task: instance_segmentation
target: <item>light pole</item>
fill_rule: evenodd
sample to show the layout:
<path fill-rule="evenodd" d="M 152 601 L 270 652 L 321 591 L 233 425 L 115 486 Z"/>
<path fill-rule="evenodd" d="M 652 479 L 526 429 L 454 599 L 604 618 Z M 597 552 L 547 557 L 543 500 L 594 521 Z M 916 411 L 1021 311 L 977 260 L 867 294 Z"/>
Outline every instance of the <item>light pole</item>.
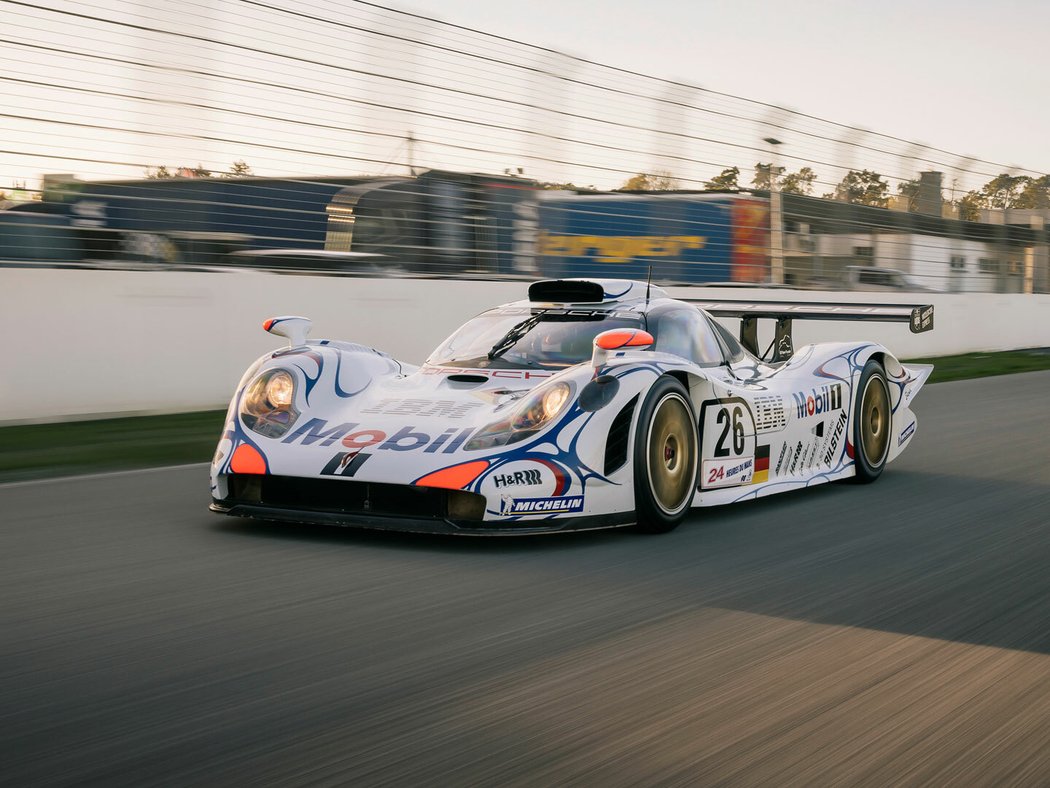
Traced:
<path fill-rule="evenodd" d="M 770 276 L 771 282 L 775 284 L 784 284 L 783 228 L 782 205 L 782 196 L 777 183 L 778 165 L 777 147 L 783 142 L 773 137 L 766 137 L 763 141 L 770 145 L 771 154 L 769 191 L 770 195 L 770 261 L 771 265 Z"/>

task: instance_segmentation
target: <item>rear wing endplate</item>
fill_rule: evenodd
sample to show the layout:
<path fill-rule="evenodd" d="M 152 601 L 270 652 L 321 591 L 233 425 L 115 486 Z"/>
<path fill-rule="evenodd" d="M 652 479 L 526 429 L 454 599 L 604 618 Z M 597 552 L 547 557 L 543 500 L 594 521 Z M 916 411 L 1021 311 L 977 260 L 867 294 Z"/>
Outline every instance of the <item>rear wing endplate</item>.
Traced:
<path fill-rule="evenodd" d="M 716 317 L 741 318 L 740 339 L 743 346 L 757 356 L 761 356 L 758 346 L 758 320 L 763 318 L 776 320 L 772 362 L 785 360 L 793 354 L 791 335 L 792 320 L 907 322 L 912 333 L 921 333 L 933 330 L 934 305 L 815 302 L 721 300 L 682 299 Z"/>

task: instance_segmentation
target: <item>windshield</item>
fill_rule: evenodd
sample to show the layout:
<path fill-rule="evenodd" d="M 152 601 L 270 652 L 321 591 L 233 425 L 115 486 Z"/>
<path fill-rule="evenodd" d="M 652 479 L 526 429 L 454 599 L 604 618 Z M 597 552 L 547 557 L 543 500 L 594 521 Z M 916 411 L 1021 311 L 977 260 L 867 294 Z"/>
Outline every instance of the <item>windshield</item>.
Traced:
<path fill-rule="evenodd" d="M 640 316 L 629 313 L 612 313 L 554 309 L 534 312 L 524 309 L 494 309 L 469 321 L 439 347 L 427 361 L 431 364 L 476 368 L 563 368 L 590 360 L 593 340 L 597 334 L 609 329 L 642 327 Z"/>

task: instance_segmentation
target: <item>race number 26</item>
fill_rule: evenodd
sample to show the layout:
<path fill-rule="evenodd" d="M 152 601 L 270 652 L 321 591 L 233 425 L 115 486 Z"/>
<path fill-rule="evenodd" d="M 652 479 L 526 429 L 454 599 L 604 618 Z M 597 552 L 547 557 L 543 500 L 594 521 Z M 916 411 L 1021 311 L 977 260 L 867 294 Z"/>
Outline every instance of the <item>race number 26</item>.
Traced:
<path fill-rule="evenodd" d="M 740 398 L 734 397 L 703 402 L 701 409 L 702 451 L 702 463 L 700 483 L 702 489 L 733 486 L 750 483 L 753 477 L 755 452 L 755 428 L 753 416 L 745 401 Z"/>

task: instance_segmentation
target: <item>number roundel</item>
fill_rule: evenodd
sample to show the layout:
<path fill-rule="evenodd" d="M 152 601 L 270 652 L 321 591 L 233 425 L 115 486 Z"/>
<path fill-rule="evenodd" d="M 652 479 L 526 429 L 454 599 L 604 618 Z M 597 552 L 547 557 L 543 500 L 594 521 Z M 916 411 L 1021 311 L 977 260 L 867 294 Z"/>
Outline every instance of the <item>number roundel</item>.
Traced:
<path fill-rule="evenodd" d="M 706 401 L 701 408 L 702 449 L 700 483 L 702 489 L 734 486 L 751 483 L 754 473 L 756 447 L 754 419 L 751 410 L 742 398 L 733 397 Z"/>

